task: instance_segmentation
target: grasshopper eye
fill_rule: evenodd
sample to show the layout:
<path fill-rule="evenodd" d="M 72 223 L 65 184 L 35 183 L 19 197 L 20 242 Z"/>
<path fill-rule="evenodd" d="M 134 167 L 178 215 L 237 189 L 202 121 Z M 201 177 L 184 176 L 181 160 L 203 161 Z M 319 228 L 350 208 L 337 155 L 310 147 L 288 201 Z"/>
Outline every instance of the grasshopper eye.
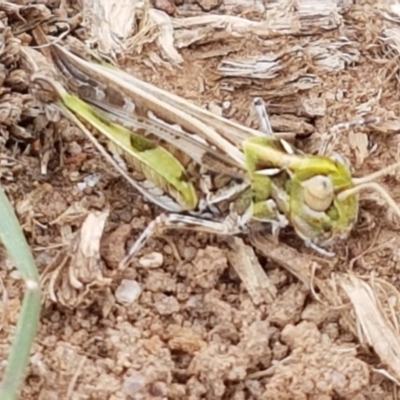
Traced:
<path fill-rule="evenodd" d="M 310 208 L 315 211 L 322 212 L 327 210 L 331 204 L 334 198 L 334 189 L 331 180 L 325 176 L 321 175 L 317 175 L 305 181 L 302 185 L 304 189 L 304 200 L 306 204 Z"/>

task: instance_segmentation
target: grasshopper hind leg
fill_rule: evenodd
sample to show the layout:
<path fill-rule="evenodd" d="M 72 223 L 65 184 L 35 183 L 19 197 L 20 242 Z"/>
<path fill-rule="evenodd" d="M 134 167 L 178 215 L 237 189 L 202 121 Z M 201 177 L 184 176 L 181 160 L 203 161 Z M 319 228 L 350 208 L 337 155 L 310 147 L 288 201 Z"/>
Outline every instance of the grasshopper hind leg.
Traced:
<path fill-rule="evenodd" d="M 163 214 L 154 219 L 142 233 L 119 264 L 119 269 L 124 269 L 133 257 L 146 243 L 151 237 L 160 234 L 169 229 L 182 229 L 221 235 L 235 235 L 246 232 L 245 221 L 236 213 L 231 211 L 226 218 L 220 221 L 214 221 L 204 218 L 187 215 L 177 214 Z"/>

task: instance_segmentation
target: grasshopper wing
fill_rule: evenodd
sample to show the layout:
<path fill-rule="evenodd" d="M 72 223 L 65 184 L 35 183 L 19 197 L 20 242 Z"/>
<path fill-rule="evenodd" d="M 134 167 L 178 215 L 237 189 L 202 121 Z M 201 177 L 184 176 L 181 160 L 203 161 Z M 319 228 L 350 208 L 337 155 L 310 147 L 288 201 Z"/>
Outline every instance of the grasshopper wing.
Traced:
<path fill-rule="evenodd" d="M 196 208 L 198 204 L 198 200 L 195 188 L 189 179 L 183 166 L 172 154 L 162 147 L 144 137 L 133 132 L 124 127 L 110 121 L 108 117 L 75 96 L 68 93 L 63 87 L 53 80 L 37 75 L 33 81 L 37 84 L 45 84 L 50 85 L 58 97 L 57 105 L 63 113 L 79 126 L 97 147 L 101 146 L 91 133 L 79 120 L 83 120 L 97 130 L 107 139 L 109 150 L 115 154 L 122 155 L 124 159 L 146 178 L 142 186 L 136 180 L 128 179 L 146 198 L 165 209 L 172 212 L 190 211 Z M 102 154 L 109 160 L 110 158 L 103 148 Z M 127 178 L 127 174 L 122 171 L 123 175 Z M 165 192 L 169 195 L 166 199 Z M 121 167 L 117 168 L 121 173 Z"/>

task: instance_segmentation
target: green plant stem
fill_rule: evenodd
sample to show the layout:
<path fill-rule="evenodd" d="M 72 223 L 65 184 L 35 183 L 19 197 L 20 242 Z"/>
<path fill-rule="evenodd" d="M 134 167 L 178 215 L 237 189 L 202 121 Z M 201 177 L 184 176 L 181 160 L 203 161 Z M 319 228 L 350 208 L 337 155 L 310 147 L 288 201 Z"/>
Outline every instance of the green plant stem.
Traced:
<path fill-rule="evenodd" d="M 0 400 L 16 400 L 22 387 L 29 361 L 30 352 L 38 327 L 40 318 L 41 298 L 41 294 L 39 282 L 39 275 L 35 264 L 34 259 L 12 206 L 9 201 L 2 187 L 0 185 L 0 240 L 4 245 L 6 250 L 24 279 L 26 286 L 26 292 L 23 300 L 21 312 L 17 324 L 15 337 L 12 346 L 3 378 L 0 388 Z"/>

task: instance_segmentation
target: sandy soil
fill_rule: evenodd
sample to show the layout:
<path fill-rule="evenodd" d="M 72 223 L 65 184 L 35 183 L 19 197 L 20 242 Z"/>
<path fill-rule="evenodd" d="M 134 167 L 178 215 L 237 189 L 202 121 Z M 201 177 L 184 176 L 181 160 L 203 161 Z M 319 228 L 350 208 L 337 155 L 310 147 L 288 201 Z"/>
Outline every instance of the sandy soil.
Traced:
<path fill-rule="evenodd" d="M 172 232 L 166 237 L 152 239 L 123 273 L 115 268 L 129 246 L 145 226 L 160 213 L 106 165 L 80 131 L 65 121 L 53 125 L 43 117 L 41 106 L 29 91 L 29 78 L 19 64 L 19 46 L 31 43 L 30 31 L 18 32 L 18 19 L 10 12 L 0 11 L 0 178 L 16 209 L 40 270 L 44 295 L 41 323 L 21 399 L 234 399 L 395 399 L 399 388 L 375 369 L 390 370 L 388 361 L 360 340 L 349 301 L 335 304 L 322 288 L 332 283 L 332 274 L 352 273 L 365 280 L 372 275 L 399 290 L 399 220 L 376 193 L 363 193 L 359 221 L 348 241 L 337 248 L 334 260 L 325 260 L 308 249 L 290 231 L 283 234 L 273 256 L 255 251 L 270 283 L 269 294 L 255 304 L 232 266 L 236 256 L 228 240 L 197 233 Z M 381 123 L 340 133 L 334 149 L 352 160 L 356 176 L 363 176 L 399 160 L 398 115 L 400 111 L 397 51 L 383 39 L 384 29 L 397 27 L 365 2 L 359 1 L 335 16 L 332 30 L 314 28 L 305 18 L 299 22 L 304 34 L 248 35 L 238 38 L 211 38 L 178 50 L 184 61 L 178 68 L 163 60 L 155 43 L 144 46 L 140 54 L 134 52 L 123 66 L 137 76 L 205 107 L 218 107 L 223 115 L 258 129 L 258 122 L 251 107 L 253 97 L 260 96 L 266 102 L 274 129 L 299 133 L 298 147 L 310 152 L 317 150 L 324 132 L 332 125 L 356 118 L 363 112 L 383 118 Z M 0 275 L 2 283 L 0 358 L 6 359 L 22 299 L 22 283 L 6 255 L 2 253 Z M 223 62 L 247 60 L 247 64 L 274 54 L 276 66 L 257 77 L 254 73 L 228 77 Z M 285 267 L 283 249 L 302 262 L 301 266 L 319 282 L 315 291 Z M 85 224 L 88 231 L 104 226 L 99 252 L 85 253 L 79 245 Z M 395 200 L 400 199 L 399 173 L 380 180 Z M 261 18 L 255 11 L 229 9 L 229 13 L 257 20 Z M 156 2 L 155 6 L 173 14 L 189 8 Z M 191 4 L 191 12 L 202 12 L 221 4 Z M 49 11 L 57 13 L 59 1 L 48 1 Z M 70 18 L 79 10 L 69 9 Z M 96 179 L 92 187 L 87 179 Z M 133 297 L 124 301 L 124 293 Z"/>

